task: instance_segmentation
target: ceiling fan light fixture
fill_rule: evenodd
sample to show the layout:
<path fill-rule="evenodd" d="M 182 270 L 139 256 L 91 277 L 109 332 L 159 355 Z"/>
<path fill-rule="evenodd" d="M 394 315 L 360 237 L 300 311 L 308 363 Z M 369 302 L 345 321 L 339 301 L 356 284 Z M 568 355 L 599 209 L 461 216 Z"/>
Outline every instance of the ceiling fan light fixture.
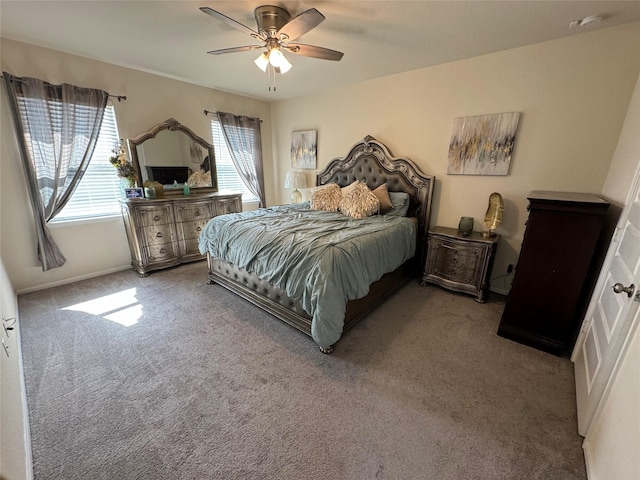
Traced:
<path fill-rule="evenodd" d="M 254 60 L 254 63 L 264 72 L 266 72 L 267 67 L 269 64 L 269 59 L 265 53 L 263 52 L 259 57 Z"/>
<path fill-rule="evenodd" d="M 270 50 L 268 56 L 269 62 L 272 66 L 276 67 L 280 67 L 281 59 L 284 58 L 283 54 L 281 53 L 279 49 L 275 48 Z"/>
<path fill-rule="evenodd" d="M 287 72 L 292 68 L 292 64 L 287 60 L 285 56 L 281 52 L 281 58 L 279 68 L 281 73 L 283 74 Z"/>
<path fill-rule="evenodd" d="M 268 89 L 275 91 L 275 84 L 276 74 L 286 73 L 293 67 L 284 55 L 283 50 L 297 55 L 327 60 L 339 61 L 344 53 L 326 48 L 313 45 L 291 44 L 287 42 L 297 39 L 319 25 L 325 18 L 316 8 L 310 8 L 292 18 L 288 11 L 282 7 L 271 5 L 264 5 L 256 8 L 254 14 L 257 26 L 257 30 L 250 28 L 220 12 L 208 7 L 200 7 L 201 11 L 247 34 L 263 45 L 249 45 L 208 51 L 207 53 L 215 55 L 264 49 L 258 58 L 253 61 L 263 72 L 267 73 L 272 84 Z"/>
<path fill-rule="evenodd" d="M 278 73 L 285 73 L 290 70 L 292 66 L 286 58 L 279 48 L 272 48 L 267 55 L 269 64 L 270 64 L 276 69 Z"/>

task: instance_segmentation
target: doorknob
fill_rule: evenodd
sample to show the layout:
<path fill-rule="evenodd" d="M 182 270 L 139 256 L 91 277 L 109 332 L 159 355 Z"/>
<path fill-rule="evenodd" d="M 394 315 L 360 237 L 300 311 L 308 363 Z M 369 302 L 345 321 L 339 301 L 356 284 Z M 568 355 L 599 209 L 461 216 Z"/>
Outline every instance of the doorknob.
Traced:
<path fill-rule="evenodd" d="M 612 287 L 615 294 L 626 293 L 629 298 L 631 297 L 633 293 L 635 288 L 635 284 L 631 284 L 629 287 L 625 287 L 622 283 L 617 283 Z"/>

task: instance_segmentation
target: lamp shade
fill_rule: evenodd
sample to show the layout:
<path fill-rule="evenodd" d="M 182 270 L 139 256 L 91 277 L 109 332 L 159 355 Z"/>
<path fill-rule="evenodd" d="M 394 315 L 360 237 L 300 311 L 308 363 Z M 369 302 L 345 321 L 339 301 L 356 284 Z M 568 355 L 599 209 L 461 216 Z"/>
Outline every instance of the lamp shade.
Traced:
<path fill-rule="evenodd" d="M 307 188 L 307 181 L 306 176 L 303 172 L 297 171 L 288 171 L 285 178 L 284 188 L 292 188 L 296 189 L 301 188 Z"/>
<path fill-rule="evenodd" d="M 284 188 L 294 188 L 290 198 L 292 203 L 300 203 L 302 200 L 302 195 L 298 188 L 306 188 L 307 186 L 306 176 L 303 172 L 297 171 L 290 171 L 286 173 Z"/>
<path fill-rule="evenodd" d="M 269 59 L 265 53 L 263 53 L 253 62 L 264 72 L 266 72 L 267 67 L 269 63 Z"/>

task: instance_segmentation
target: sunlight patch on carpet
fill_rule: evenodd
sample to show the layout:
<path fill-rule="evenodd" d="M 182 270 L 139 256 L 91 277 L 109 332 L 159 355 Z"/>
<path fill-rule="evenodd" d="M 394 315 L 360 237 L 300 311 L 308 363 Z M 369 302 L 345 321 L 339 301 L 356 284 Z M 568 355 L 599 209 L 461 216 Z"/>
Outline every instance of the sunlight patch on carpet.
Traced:
<path fill-rule="evenodd" d="M 104 296 L 85 302 L 63 308 L 63 310 L 71 310 L 84 312 L 92 315 L 101 316 L 105 319 L 127 327 L 137 324 L 142 315 L 142 307 L 139 303 L 136 297 L 136 288 L 131 288 L 120 292 Z"/>

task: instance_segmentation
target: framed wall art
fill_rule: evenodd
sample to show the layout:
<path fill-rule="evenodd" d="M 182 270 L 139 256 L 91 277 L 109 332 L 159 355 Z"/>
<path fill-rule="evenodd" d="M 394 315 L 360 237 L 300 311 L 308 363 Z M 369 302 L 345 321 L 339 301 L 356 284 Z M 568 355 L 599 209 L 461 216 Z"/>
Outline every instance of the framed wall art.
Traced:
<path fill-rule="evenodd" d="M 316 136 L 316 130 L 308 130 L 306 131 L 293 131 L 292 136 L 291 150 L 292 166 L 295 169 L 316 169 L 316 155 L 317 151 Z"/>
<path fill-rule="evenodd" d="M 461 175 L 507 175 L 514 147 L 520 112 L 511 112 L 458 118 L 454 119 L 448 154 L 447 173 Z"/>

